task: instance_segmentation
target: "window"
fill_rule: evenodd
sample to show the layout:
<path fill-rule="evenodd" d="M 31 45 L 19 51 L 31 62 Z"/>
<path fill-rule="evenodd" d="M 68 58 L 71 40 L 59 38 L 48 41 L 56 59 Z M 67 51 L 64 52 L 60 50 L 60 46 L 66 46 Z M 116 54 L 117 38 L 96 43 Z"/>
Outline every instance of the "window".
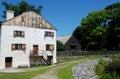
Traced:
<path fill-rule="evenodd" d="M 54 32 L 45 31 L 45 36 L 48 37 L 54 37 Z"/>
<path fill-rule="evenodd" d="M 11 49 L 14 50 L 26 50 L 26 44 L 12 44 Z"/>
<path fill-rule="evenodd" d="M 46 51 L 53 51 L 54 49 L 54 45 L 47 44 L 46 47 Z"/>
<path fill-rule="evenodd" d="M 75 50 L 76 49 L 76 45 L 75 44 L 71 44 L 73 45 L 70 45 L 70 49 Z"/>
<path fill-rule="evenodd" d="M 24 37 L 25 36 L 25 32 L 23 31 L 14 31 L 14 37 Z"/>

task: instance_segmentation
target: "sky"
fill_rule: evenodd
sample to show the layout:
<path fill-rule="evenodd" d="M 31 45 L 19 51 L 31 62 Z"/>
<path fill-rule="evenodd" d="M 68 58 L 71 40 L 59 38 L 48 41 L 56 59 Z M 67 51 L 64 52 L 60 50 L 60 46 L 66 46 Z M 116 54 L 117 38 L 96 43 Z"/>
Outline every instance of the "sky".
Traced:
<path fill-rule="evenodd" d="M 57 31 L 57 37 L 61 36 L 66 35 L 72 34 L 76 27 L 80 25 L 82 18 L 84 18 L 89 14 L 87 13 L 99 10 L 102 10 L 107 6 L 114 3 L 120 2 L 120 0 L 25 0 L 23 1 L 27 1 L 29 4 L 37 6 L 40 5 L 44 6 L 43 7 L 42 12 L 41 12 L 43 17 L 50 23 L 54 26 L 56 27 Z M 11 4 L 16 4 L 20 2 L 21 1 L 23 0 L 1 0 L 0 1 L 0 21 L 4 19 L 1 17 L 3 13 L 3 10 L 5 10 L 4 6 L 1 3 L 1 2 L 5 1 Z"/>

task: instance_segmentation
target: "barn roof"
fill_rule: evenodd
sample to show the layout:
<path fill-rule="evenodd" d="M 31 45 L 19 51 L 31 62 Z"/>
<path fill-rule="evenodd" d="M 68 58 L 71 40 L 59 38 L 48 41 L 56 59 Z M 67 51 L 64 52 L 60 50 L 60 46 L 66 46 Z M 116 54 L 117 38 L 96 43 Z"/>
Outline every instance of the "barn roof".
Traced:
<path fill-rule="evenodd" d="M 56 39 L 60 41 L 64 44 L 66 44 L 68 40 L 73 36 L 71 35 L 67 35 L 65 36 L 61 36 Z"/>

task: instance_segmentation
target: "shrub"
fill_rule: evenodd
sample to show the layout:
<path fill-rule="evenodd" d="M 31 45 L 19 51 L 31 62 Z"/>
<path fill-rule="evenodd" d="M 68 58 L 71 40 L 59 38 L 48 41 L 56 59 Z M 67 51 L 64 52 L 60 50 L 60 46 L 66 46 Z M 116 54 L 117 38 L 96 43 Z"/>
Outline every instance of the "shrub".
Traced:
<path fill-rule="evenodd" d="M 107 62 L 102 59 L 100 59 L 99 62 L 100 63 L 96 66 L 95 71 L 97 75 L 102 75 L 104 71 L 104 68 L 107 64 Z"/>
<path fill-rule="evenodd" d="M 116 72 L 111 72 L 113 73 L 104 73 L 101 77 L 100 79 L 120 79 L 119 75 L 116 74 Z"/>
<path fill-rule="evenodd" d="M 116 72 L 116 74 L 120 76 L 120 60 L 117 59 L 107 65 L 105 68 L 105 72 L 110 72 L 108 73 Z"/>

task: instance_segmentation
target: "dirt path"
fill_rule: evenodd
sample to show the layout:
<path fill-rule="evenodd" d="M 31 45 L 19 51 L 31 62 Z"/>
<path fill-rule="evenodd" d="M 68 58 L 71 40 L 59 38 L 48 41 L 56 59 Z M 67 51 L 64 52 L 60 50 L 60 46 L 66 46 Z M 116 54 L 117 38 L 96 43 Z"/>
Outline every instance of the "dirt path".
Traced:
<path fill-rule="evenodd" d="M 62 66 L 64 65 L 60 65 L 47 71 L 46 73 L 39 75 L 31 79 L 57 79 L 59 71 L 63 68 L 69 65 L 69 64 L 66 65 Z"/>

